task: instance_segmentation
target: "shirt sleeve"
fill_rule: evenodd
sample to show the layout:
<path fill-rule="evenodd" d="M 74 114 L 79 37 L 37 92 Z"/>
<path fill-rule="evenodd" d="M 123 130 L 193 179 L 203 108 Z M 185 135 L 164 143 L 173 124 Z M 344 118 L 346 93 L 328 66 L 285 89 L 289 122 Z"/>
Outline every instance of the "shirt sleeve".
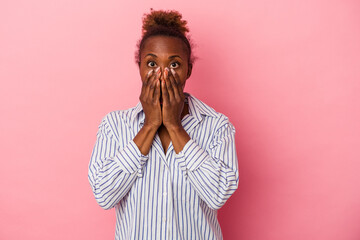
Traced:
<path fill-rule="evenodd" d="M 175 157 L 179 165 L 180 169 L 184 172 L 186 177 L 190 182 L 192 186 L 203 201 L 205 201 L 210 208 L 215 209 L 221 208 L 238 187 L 239 176 L 238 171 L 238 163 L 234 137 L 235 135 L 235 127 L 227 120 L 215 133 L 208 147 L 208 151 L 202 148 L 192 139 L 187 142 L 182 150 Z"/>
<path fill-rule="evenodd" d="M 143 155 L 133 140 L 128 141 L 123 148 L 120 148 L 119 139 L 116 138 L 110 127 L 106 117 L 104 117 L 98 129 L 96 141 L 92 153 L 88 169 L 88 179 L 97 202 L 103 209 L 109 209 L 115 206 L 128 192 L 138 177 L 142 177 L 142 170 L 145 163 L 147 162 L 148 156 Z"/>

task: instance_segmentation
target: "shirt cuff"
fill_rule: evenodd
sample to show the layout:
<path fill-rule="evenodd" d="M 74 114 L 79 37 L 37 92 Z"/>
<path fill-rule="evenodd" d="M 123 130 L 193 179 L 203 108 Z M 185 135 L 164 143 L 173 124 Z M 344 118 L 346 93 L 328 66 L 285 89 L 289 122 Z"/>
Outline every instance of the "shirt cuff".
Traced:
<path fill-rule="evenodd" d="M 175 158 L 177 161 L 182 171 L 193 171 L 197 169 L 209 156 L 209 154 L 203 149 L 192 139 L 190 139 L 184 146 L 182 151 L 181 151 L 177 154 L 175 154 Z"/>
<path fill-rule="evenodd" d="M 142 169 L 144 165 L 147 161 L 148 159 L 148 155 L 143 155 L 140 151 L 138 147 L 132 139 L 125 148 L 121 150 L 118 154 L 116 154 L 115 158 L 125 173 L 133 174 L 135 171 L 138 177 L 142 177 Z"/>

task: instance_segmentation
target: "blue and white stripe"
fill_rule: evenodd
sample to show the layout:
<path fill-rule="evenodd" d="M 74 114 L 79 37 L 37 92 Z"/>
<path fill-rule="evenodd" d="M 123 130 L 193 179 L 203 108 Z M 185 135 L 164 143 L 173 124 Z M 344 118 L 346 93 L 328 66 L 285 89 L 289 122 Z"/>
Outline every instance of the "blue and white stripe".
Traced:
<path fill-rule="evenodd" d="M 147 156 L 143 155 L 133 140 L 143 125 L 145 116 L 140 101 L 135 107 L 125 110 L 113 111 L 107 114 L 100 123 L 95 144 L 92 153 L 89 165 L 88 178 L 96 200 L 103 209 L 116 208 L 116 228 L 115 239 L 205 239 L 222 239 L 222 233 L 217 217 L 217 210 L 221 208 L 238 187 L 238 166 L 234 135 L 235 129 L 226 116 L 216 111 L 189 93 L 184 93 L 189 106 L 189 114 L 182 119 L 182 125 L 191 138 L 177 155 L 171 141 L 165 156 L 159 136 L 157 133 Z"/>

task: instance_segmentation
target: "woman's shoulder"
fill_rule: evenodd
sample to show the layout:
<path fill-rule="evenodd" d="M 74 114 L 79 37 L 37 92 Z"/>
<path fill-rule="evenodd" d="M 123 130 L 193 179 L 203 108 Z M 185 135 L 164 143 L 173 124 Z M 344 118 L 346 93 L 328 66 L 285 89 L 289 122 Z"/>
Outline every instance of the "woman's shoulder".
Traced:
<path fill-rule="evenodd" d="M 229 117 L 222 113 L 216 110 L 203 101 L 193 95 L 187 93 L 185 94 L 188 98 L 188 102 L 191 102 L 192 108 L 195 113 L 196 116 L 206 121 L 203 121 L 207 127 L 210 127 L 214 133 L 218 134 L 221 132 L 225 131 L 230 130 L 235 133 L 235 128 L 234 126 L 230 121 Z"/>
<path fill-rule="evenodd" d="M 117 127 L 121 124 L 123 124 L 130 125 L 131 121 L 131 119 L 138 110 L 139 108 L 139 104 L 138 104 L 135 106 L 127 109 L 121 110 L 113 110 L 109 112 L 108 112 L 102 117 L 101 122 L 104 123 L 108 124 L 108 125 Z"/>
<path fill-rule="evenodd" d="M 189 93 L 184 94 L 188 97 L 188 102 L 191 101 L 194 108 L 194 109 L 202 115 L 206 117 L 210 117 L 218 120 L 219 121 L 229 121 L 229 118 L 225 114 L 221 112 L 216 110 L 212 107 L 203 101 L 193 95 Z"/>

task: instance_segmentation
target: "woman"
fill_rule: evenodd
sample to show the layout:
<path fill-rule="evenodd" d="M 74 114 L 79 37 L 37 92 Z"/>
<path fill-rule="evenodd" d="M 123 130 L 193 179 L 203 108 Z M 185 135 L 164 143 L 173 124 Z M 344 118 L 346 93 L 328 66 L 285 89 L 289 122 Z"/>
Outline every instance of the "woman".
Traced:
<path fill-rule="evenodd" d="M 189 93 L 183 92 L 186 81 L 190 77 L 194 58 L 191 52 L 191 45 L 186 35 L 188 28 L 180 13 L 176 11 L 154 11 L 144 16 L 143 23 L 143 35 L 137 46 L 136 60 L 139 67 L 142 83 L 140 101 L 135 107 L 125 110 L 113 111 L 107 114 L 100 123 L 95 144 L 89 164 L 89 181 L 98 204 L 105 209 L 116 208 L 116 239 L 222 239 L 221 229 L 217 217 L 217 211 L 235 191 L 238 186 L 238 165 L 234 139 L 235 129 L 226 116 L 216 111 Z"/>

